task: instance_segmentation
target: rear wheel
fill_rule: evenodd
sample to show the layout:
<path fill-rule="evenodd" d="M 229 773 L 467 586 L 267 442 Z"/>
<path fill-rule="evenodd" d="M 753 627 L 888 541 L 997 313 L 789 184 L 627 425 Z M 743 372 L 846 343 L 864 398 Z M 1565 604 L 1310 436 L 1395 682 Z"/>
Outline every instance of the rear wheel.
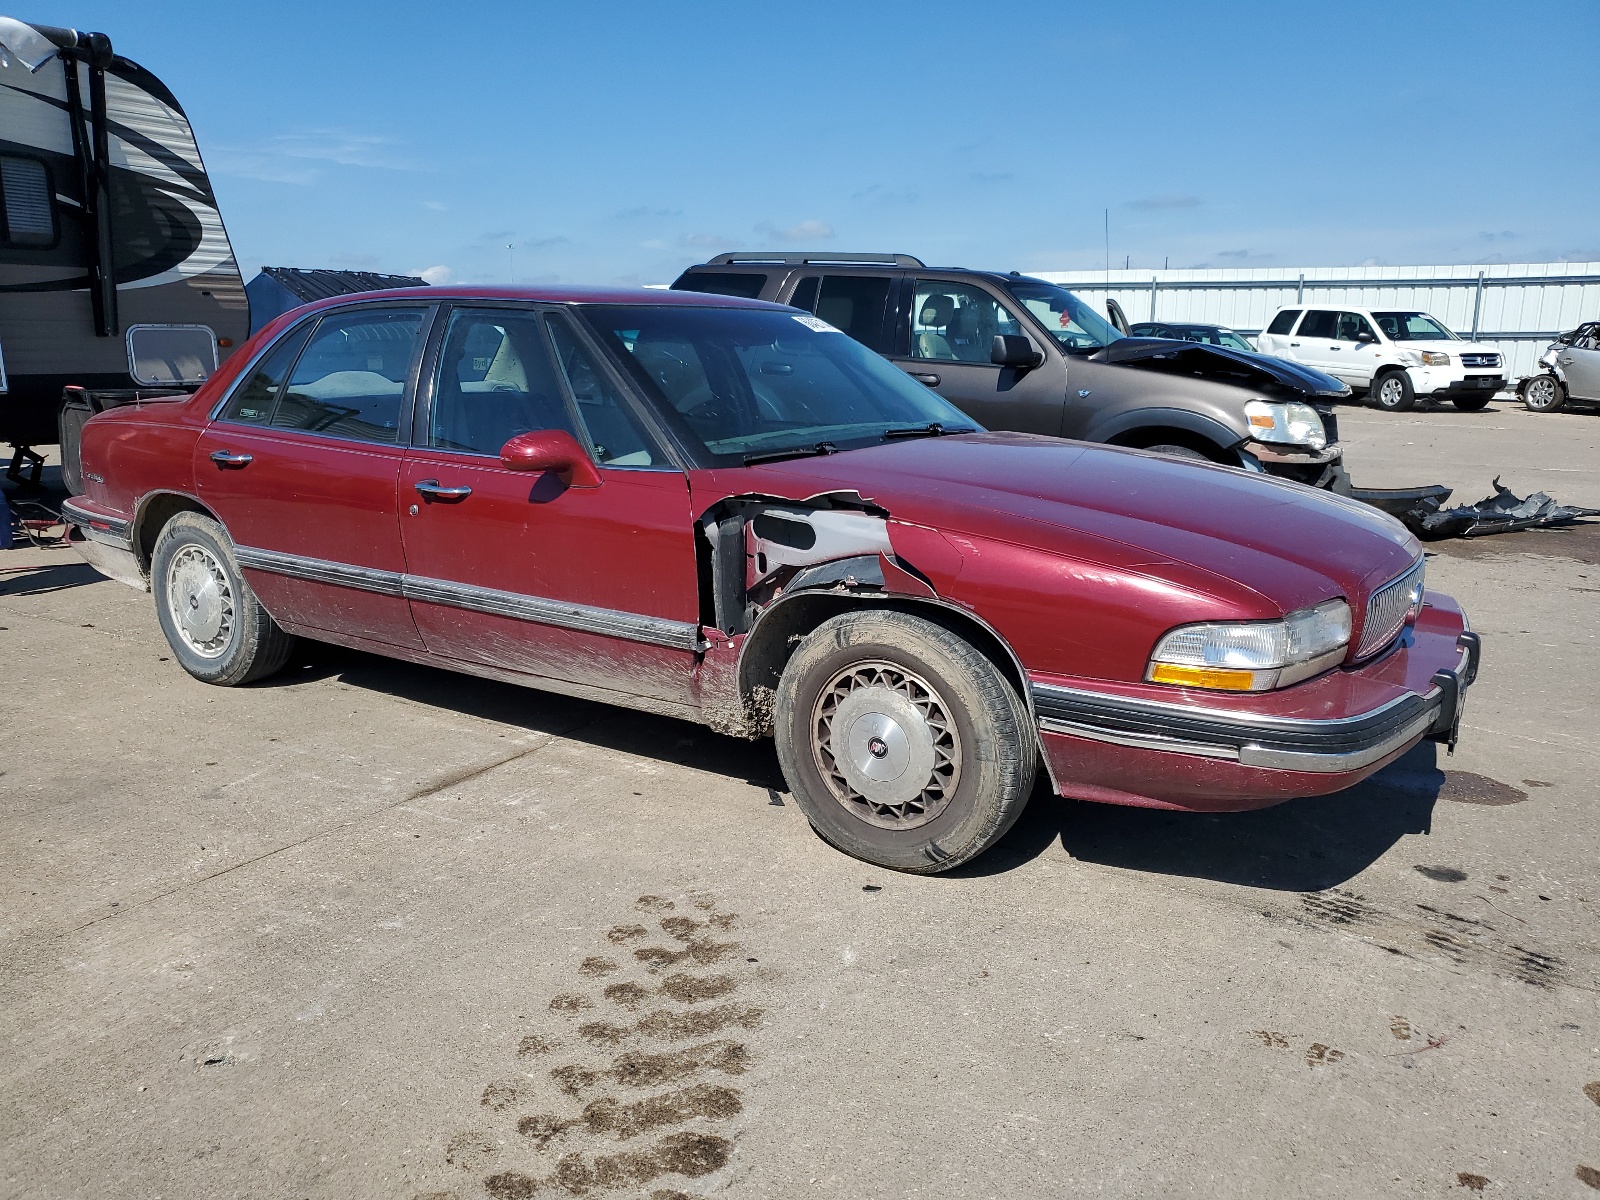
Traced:
<path fill-rule="evenodd" d="M 1552 375 L 1538 375 L 1529 380 L 1524 386 L 1522 392 L 1522 400 L 1526 408 L 1531 411 L 1544 413 L 1558 411 L 1563 405 L 1566 398 L 1565 390 L 1559 381 Z"/>
<path fill-rule="evenodd" d="M 1452 403 L 1456 409 L 1466 412 L 1475 412 L 1483 410 L 1487 405 L 1491 397 L 1487 395 L 1463 396 L 1452 397 Z"/>
<path fill-rule="evenodd" d="M 1156 444 L 1144 448 L 1149 452 L 1162 454 L 1174 457 L 1203 462 L 1209 462 L 1214 461 L 1206 454 L 1190 446 L 1174 444 Z"/>
<path fill-rule="evenodd" d="M 215 520 L 194 512 L 180 512 L 161 531 L 152 554 L 151 579 L 159 623 L 176 658 L 191 675 L 205 682 L 225 686 L 247 683 L 277 672 L 287 660 L 295 642 L 267 614 L 244 579 L 225 529 Z"/>
<path fill-rule="evenodd" d="M 999 839 L 1020 815 L 1031 790 L 1037 763 L 1036 740 L 1025 704 L 994 664 L 961 637 L 925 619 L 894 611 L 868 610 L 830 618 L 804 639 L 785 668 L 776 697 L 775 736 L 780 763 L 797 802 L 821 837 L 846 854 L 893 869 L 918 873 L 944 872 L 972 859 Z"/>
<path fill-rule="evenodd" d="M 1392 371 L 1381 376 L 1373 383 L 1370 394 L 1372 402 L 1378 408 L 1393 412 L 1401 412 L 1411 410 L 1415 403 L 1414 389 L 1408 374 L 1403 371 Z"/>

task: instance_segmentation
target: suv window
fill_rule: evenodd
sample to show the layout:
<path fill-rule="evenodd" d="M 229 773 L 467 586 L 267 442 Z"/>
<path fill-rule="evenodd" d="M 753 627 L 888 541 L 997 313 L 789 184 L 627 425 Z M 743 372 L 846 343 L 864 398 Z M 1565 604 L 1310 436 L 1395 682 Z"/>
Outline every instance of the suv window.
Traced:
<path fill-rule="evenodd" d="M 504 309 L 458 309 L 452 312 L 438 366 L 427 445 L 495 457 L 515 434 L 536 430 L 560 429 L 577 437 L 535 312 Z"/>
<path fill-rule="evenodd" d="M 1269 326 L 1266 332 L 1276 335 L 1288 334 L 1293 328 L 1295 321 L 1303 310 L 1297 309 L 1288 309 L 1277 314 Z"/>
<path fill-rule="evenodd" d="M 912 315 L 911 357 L 921 359 L 989 363 L 993 336 L 999 334 L 1023 334 L 1022 324 L 989 293 L 975 286 L 953 283 L 918 280 L 915 287 Z"/>
<path fill-rule="evenodd" d="M 1338 316 L 1337 328 L 1335 340 L 1355 342 L 1363 333 L 1373 341 L 1377 340 L 1369 322 L 1360 314 L 1342 311 Z"/>
<path fill-rule="evenodd" d="M 1337 313 L 1323 310 L 1310 310 L 1306 314 L 1298 331 L 1299 336 L 1331 339 L 1335 337 Z"/>
<path fill-rule="evenodd" d="M 798 282 L 788 302 L 791 306 L 813 312 L 815 311 L 820 280 L 820 276 L 807 276 Z"/>
<path fill-rule="evenodd" d="M 268 424 L 279 391 L 289 371 L 315 325 L 315 320 L 305 322 L 277 342 L 258 362 L 246 380 L 236 388 L 225 406 L 218 415 L 218 420 L 255 424 Z"/>
<path fill-rule="evenodd" d="M 830 275 L 822 277 L 813 311 L 817 316 L 876 352 L 885 353 L 890 349 L 885 333 L 885 311 L 892 278 L 885 276 L 861 276 Z"/>
<path fill-rule="evenodd" d="M 673 287 L 677 290 L 685 290 L 750 299 L 758 298 L 765 287 L 768 276 L 763 273 L 711 272 L 694 271 L 685 274 Z"/>
<path fill-rule="evenodd" d="M 397 442 L 402 399 L 426 314 L 421 309 L 367 310 L 324 317 L 299 359 L 269 421 L 273 426 L 369 442 L 392 443 Z"/>

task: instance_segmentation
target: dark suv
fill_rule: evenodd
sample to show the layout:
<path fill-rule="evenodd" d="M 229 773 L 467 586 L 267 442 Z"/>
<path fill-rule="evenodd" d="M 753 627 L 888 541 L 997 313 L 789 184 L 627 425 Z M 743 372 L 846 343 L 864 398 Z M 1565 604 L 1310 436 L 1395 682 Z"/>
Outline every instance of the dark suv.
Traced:
<path fill-rule="evenodd" d="M 1349 387 L 1322 373 L 1290 363 L 1202 343 L 1124 336 L 1078 297 L 1055 284 L 1021 275 L 928 266 L 907 254 L 723 253 L 682 273 L 672 288 L 774 301 L 807 311 L 884 356 L 990 429 L 1024 431 L 1141 448 L 1273 473 L 1322 487 L 1334 483 L 1341 455 L 1331 402 L 1349 397 Z"/>

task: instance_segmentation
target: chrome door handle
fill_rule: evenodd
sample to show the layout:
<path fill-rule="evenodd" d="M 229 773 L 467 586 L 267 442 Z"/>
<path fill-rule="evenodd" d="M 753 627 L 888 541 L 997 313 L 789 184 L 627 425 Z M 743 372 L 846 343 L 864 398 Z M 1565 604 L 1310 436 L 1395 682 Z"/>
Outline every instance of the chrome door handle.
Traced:
<path fill-rule="evenodd" d="M 917 381 L 931 387 L 936 387 L 941 382 L 941 378 L 938 374 L 924 373 L 911 373 L 911 377 Z"/>
<path fill-rule="evenodd" d="M 471 495 L 472 488 L 466 485 L 452 486 L 443 486 L 435 479 L 417 481 L 414 485 L 416 491 L 430 500 L 459 501 Z"/>
<path fill-rule="evenodd" d="M 1292 347 L 1299 347 L 1301 343 L 1292 341 L 1288 344 Z"/>
<path fill-rule="evenodd" d="M 235 468 L 242 468 L 250 464 L 253 460 L 253 456 L 248 453 L 235 453 L 225 450 L 215 450 L 208 457 L 222 469 Z"/>

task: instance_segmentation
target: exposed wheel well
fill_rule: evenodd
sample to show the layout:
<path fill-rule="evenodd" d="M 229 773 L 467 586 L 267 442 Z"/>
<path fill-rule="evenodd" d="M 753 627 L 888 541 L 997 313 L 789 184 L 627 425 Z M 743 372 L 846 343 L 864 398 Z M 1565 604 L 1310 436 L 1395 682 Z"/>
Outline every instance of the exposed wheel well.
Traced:
<path fill-rule="evenodd" d="M 1180 428 L 1165 426 L 1148 426 L 1126 430 L 1112 437 L 1109 444 L 1140 449 L 1158 445 L 1177 445 L 1192 449 L 1213 461 L 1221 463 L 1230 461 L 1223 447 L 1205 436 Z"/>
<path fill-rule="evenodd" d="M 739 687 L 752 720 L 762 727 L 750 731 L 755 737 L 771 734 L 771 699 L 783 671 L 800 640 L 830 618 L 844 612 L 885 609 L 916 615 L 961 637 L 989 659 L 1014 688 L 1031 715 L 1032 709 L 1030 690 L 1015 657 L 1001 639 L 985 625 L 962 612 L 931 601 L 880 594 L 852 594 L 831 592 L 801 593 L 782 601 L 761 616 L 746 639 L 741 653 Z"/>
<path fill-rule="evenodd" d="M 179 512 L 190 511 L 215 519 L 215 515 L 194 497 L 178 493 L 160 493 L 145 500 L 135 521 L 133 532 L 133 548 L 141 569 L 148 575 L 156 541 L 162 528 Z"/>

